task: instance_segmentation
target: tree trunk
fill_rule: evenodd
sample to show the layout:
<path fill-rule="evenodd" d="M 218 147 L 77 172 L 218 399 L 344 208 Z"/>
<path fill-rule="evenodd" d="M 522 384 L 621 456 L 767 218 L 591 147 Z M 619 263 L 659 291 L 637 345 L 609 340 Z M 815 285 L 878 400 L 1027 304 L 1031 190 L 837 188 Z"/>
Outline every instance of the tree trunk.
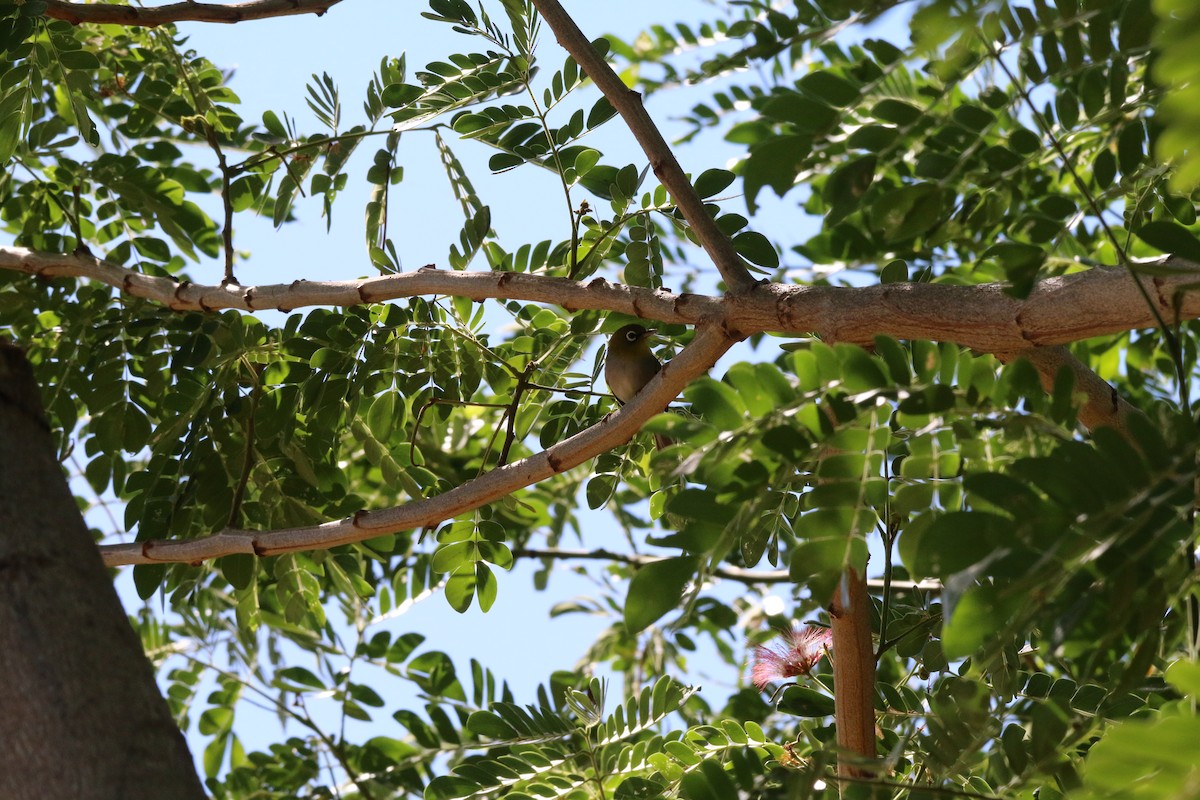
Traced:
<path fill-rule="evenodd" d="M 0 340 L 0 683 L 0 796 L 8 800 L 107 798 L 168 800 L 205 797 L 183 735 L 174 723 L 137 637 L 128 621 L 58 463 L 30 367 L 20 350 Z"/>

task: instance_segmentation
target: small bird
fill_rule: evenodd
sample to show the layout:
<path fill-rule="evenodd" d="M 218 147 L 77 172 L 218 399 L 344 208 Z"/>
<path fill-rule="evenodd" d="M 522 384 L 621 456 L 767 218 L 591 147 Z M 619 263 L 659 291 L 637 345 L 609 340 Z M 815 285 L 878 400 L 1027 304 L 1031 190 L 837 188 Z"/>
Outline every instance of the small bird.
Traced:
<path fill-rule="evenodd" d="M 650 342 L 656 331 L 636 324 L 631 324 L 622 327 L 610 336 L 605 368 L 605 378 L 610 390 L 620 404 L 628 403 L 661 369 L 661 364 L 650 348 Z M 657 448 L 662 449 L 672 444 L 672 440 L 660 434 L 655 434 L 655 440 Z"/>

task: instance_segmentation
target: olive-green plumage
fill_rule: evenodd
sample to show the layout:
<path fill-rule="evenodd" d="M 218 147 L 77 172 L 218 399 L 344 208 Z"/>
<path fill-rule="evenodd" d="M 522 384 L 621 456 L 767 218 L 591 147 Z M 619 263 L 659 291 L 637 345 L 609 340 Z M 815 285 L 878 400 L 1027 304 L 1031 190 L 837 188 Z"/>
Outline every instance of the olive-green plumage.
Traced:
<path fill-rule="evenodd" d="M 650 343 L 656 331 L 631 323 L 621 328 L 610 336 L 605 368 L 605 378 L 611 392 L 621 404 L 628 402 L 660 371 L 661 365 L 657 357 L 651 352 Z M 672 440 L 660 435 L 655 435 L 656 444 L 660 449 L 669 445 Z"/>

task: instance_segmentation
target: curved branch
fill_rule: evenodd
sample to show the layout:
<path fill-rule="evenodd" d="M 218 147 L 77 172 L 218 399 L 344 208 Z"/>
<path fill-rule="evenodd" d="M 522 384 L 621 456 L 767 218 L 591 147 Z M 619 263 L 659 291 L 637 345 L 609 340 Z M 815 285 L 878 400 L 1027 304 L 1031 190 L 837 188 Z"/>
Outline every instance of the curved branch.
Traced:
<path fill-rule="evenodd" d="M 193 21 L 231 24 L 246 21 L 285 16 L 307 14 L 323 15 L 341 0 L 250 0 L 246 2 L 227 4 L 201 3 L 188 0 L 155 7 L 142 7 L 129 5 L 85 4 L 63 0 L 42 0 L 46 6 L 44 14 L 48 17 L 76 24 L 89 23 L 152 27 L 180 22 Z"/>
<path fill-rule="evenodd" d="M 268 531 L 225 530 L 210 536 L 190 540 L 148 541 L 99 547 L 106 566 L 176 562 L 192 563 L 234 554 L 276 555 L 295 551 L 332 548 L 400 531 L 433 525 L 472 510 L 573 467 L 628 440 L 651 417 L 665 409 L 687 383 L 707 371 L 733 343 L 720 324 L 700 324 L 692 341 L 632 400 L 603 421 L 535 455 L 498 468 L 436 496 L 377 511 L 365 511 L 346 519 L 316 526 Z"/>
<path fill-rule="evenodd" d="M 708 254 L 730 290 L 750 289 L 756 282 L 734 249 L 731 241 L 719 228 L 675 158 L 669 146 L 643 106 L 641 95 L 627 86 L 599 54 L 557 0 L 531 0 L 539 13 L 555 34 L 560 45 L 569 53 L 622 117 L 644 151 L 656 176 L 670 194 L 703 248 Z"/>
<path fill-rule="evenodd" d="M 1033 348 L 1010 356 L 1002 355 L 1001 360 L 1007 362 L 1022 357 L 1030 361 L 1038 372 L 1041 384 L 1048 395 L 1053 393 L 1058 374 L 1063 369 L 1069 370 L 1074 379 L 1074 393 L 1084 395 L 1078 411 L 1078 421 L 1090 431 L 1103 426 L 1110 427 L 1124 434 L 1128 433 L 1128 416 L 1142 412 L 1117 394 L 1117 390 L 1079 360 L 1065 346 Z"/>

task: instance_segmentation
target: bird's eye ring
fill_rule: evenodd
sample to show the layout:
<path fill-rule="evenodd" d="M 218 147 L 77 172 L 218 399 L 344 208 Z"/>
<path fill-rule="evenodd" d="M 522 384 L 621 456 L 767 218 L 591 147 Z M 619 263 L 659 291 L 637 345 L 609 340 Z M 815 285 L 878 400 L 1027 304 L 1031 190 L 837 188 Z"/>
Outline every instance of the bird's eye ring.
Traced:
<path fill-rule="evenodd" d="M 632 330 L 627 332 L 626 339 L 631 343 L 639 341 L 639 335 L 637 331 Z"/>

